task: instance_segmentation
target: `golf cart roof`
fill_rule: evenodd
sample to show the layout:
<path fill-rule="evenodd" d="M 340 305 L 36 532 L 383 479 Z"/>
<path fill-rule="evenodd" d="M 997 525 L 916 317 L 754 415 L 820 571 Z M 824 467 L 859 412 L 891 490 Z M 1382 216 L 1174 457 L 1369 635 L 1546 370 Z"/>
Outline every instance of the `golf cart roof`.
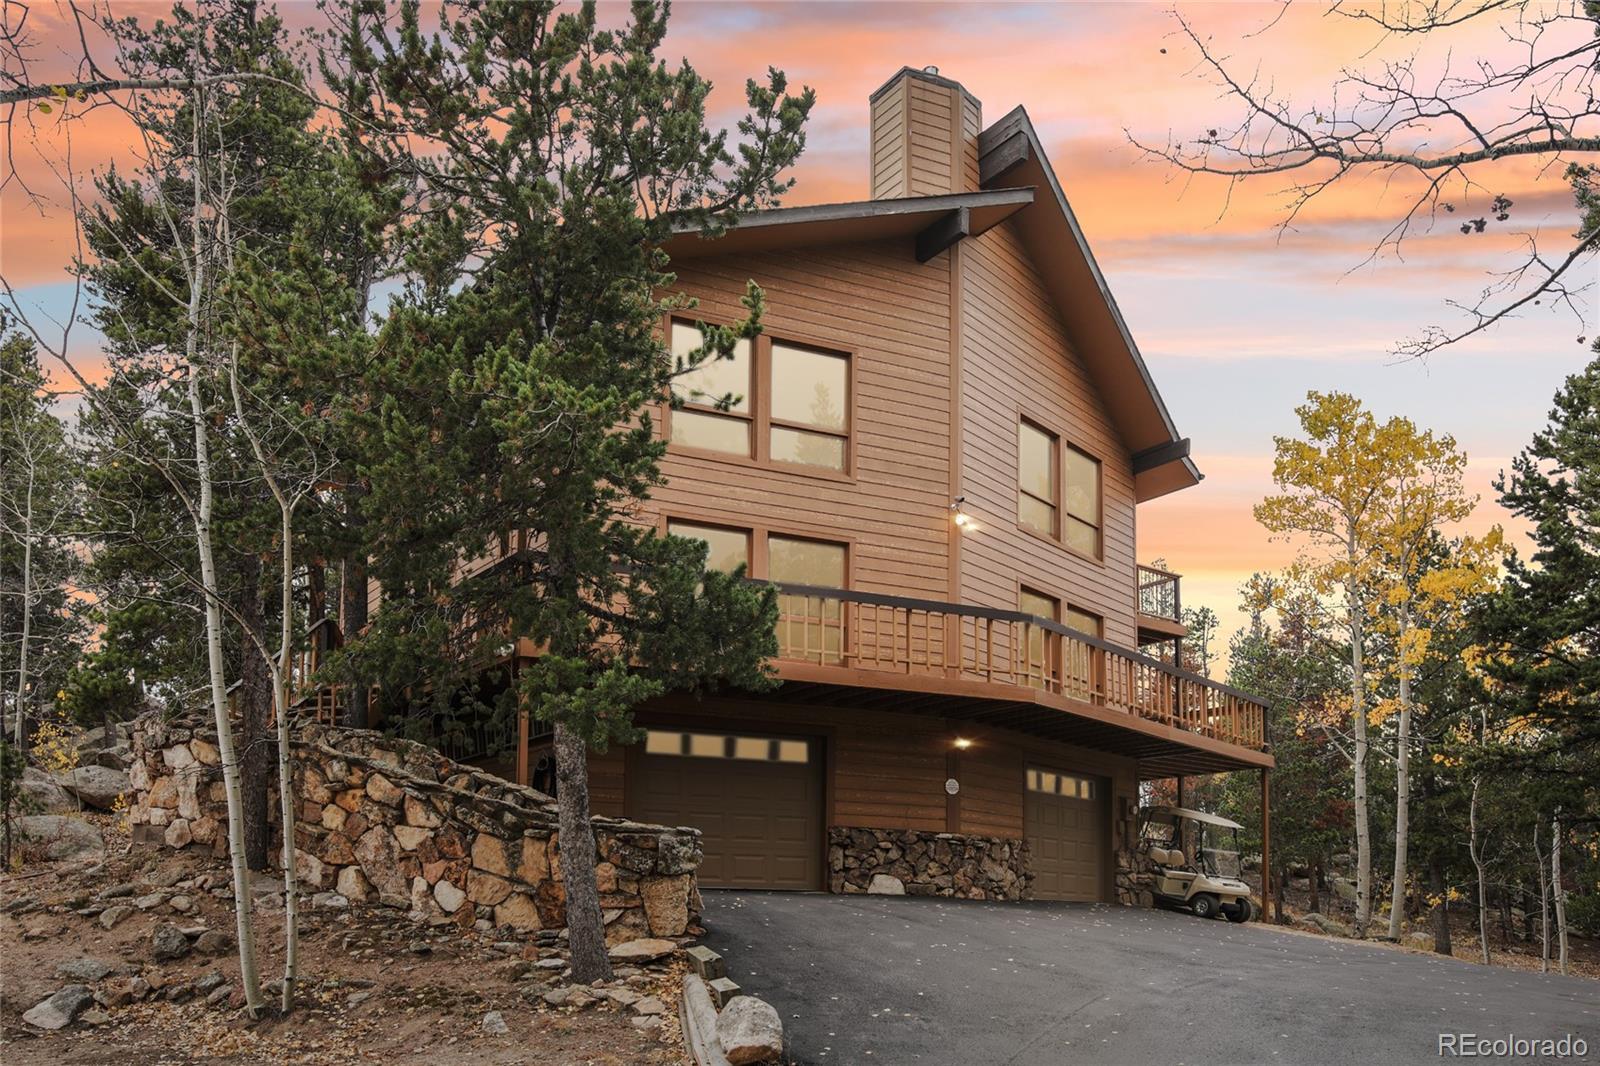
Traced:
<path fill-rule="evenodd" d="M 1158 814 L 1165 814 L 1232 829 L 1243 829 L 1242 825 L 1229 819 L 1209 813 L 1192 809 L 1166 806 L 1155 806 L 1146 808 L 1147 816 Z"/>

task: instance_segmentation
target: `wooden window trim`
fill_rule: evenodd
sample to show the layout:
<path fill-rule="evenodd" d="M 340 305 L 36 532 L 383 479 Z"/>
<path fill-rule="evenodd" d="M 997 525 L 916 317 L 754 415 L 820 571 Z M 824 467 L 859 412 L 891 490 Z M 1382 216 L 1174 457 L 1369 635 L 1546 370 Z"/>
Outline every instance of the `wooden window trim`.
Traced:
<path fill-rule="evenodd" d="M 663 514 L 656 530 L 660 536 L 670 535 L 670 526 L 674 524 L 698 526 L 743 535 L 745 539 L 746 549 L 745 571 L 747 577 L 754 577 L 755 551 L 756 532 L 749 527 L 717 521 L 692 518 L 677 514 L 671 515 Z"/>
<path fill-rule="evenodd" d="M 857 481 L 858 439 L 857 433 L 858 357 L 855 347 L 786 332 L 776 337 L 763 333 L 752 339 L 752 392 L 749 412 L 726 412 L 709 405 L 686 402 L 681 406 L 686 410 L 746 420 L 751 428 L 753 456 L 744 456 L 671 442 L 672 403 L 664 400 L 660 405 L 661 432 L 672 454 L 712 462 L 827 481 L 852 484 Z M 845 358 L 847 366 L 845 415 L 846 425 L 842 433 L 771 416 L 772 345 L 774 340 L 802 348 L 808 348 Z M 770 437 L 773 426 L 843 440 L 846 466 L 841 470 L 771 459 Z M 733 321 L 714 316 L 670 314 L 662 318 L 663 335 L 670 340 L 673 322 L 692 326 L 698 321 L 708 325 L 731 326 Z"/>
<path fill-rule="evenodd" d="M 791 539 L 806 540 L 842 546 L 845 550 L 845 590 L 855 590 L 855 565 L 857 557 L 857 540 L 855 536 L 832 530 L 824 530 L 784 523 L 758 522 L 743 524 L 738 521 L 679 510 L 661 513 L 654 524 L 657 535 L 666 536 L 670 522 L 704 526 L 747 534 L 748 554 L 747 577 L 764 581 L 770 580 L 768 565 L 768 539 L 774 535 Z"/>
<path fill-rule="evenodd" d="M 1061 534 L 1064 502 L 1061 491 L 1063 484 L 1061 457 L 1061 435 L 1038 420 L 1022 414 L 1018 419 L 1017 482 L 1018 493 L 1050 508 L 1052 519 L 1052 529 L 1047 533 L 1028 524 L 1023 520 L 1020 507 L 1018 508 L 1017 523 L 1019 527 L 1036 536 L 1051 542 L 1059 542 Z M 1020 435 L 1024 425 L 1049 438 L 1049 481 L 1056 491 L 1056 500 L 1047 500 L 1022 487 Z"/>
<path fill-rule="evenodd" d="M 1016 519 L 1016 527 L 1024 533 L 1064 551 L 1076 558 L 1094 563 L 1103 568 L 1106 564 L 1105 539 L 1105 493 L 1104 460 L 1095 452 L 1079 444 L 1050 421 L 1020 406 L 1016 411 L 1016 423 L 1018 427 L 1025 423 L 1052 436 L 1054 444 L 1052 451 L 1052 481 L 1058 492 L 1058 502 L 1055 506 L 1055 533 L 1048 535 L 1024 523 L 1019 510 Z M 1066 507 L 1066 480 L 1062 449 L 1068 447 L 1094 462 L 1098 473 L 1097 512 L 1098 554 L 1085 553 L 1068 543 L 1065 537 Z M 1021 491 L 1020 450 L 1017 457 L 1016 479 L 1018 491 Z"/>
<path fill-rule="evenodd" d="M 1061 468 L 1062 510 L 1061 537 L 1064 546 L 1076 555 L 1103 563 L 1105 554 L 1104 517 L 1105 508 L 1104 493 L 1104 461 L 1092 452 L 1073 443 L 1069 440 L 1062 439 L 1062 448 L 1069 448 L 1094 464 L 1095 474 L 1095 494 L 1096 502 L 1095 517 L 1092 527 L 1095 531 L 1098 553 L 1093 555 L 1081 551 L 1067 543 L 1065 533 L 1066 521 L 1070 519 L 1089 525 L 1088 520 L 1072 514 L 1067 509 L 1066 465 L 1062 461 Z"/>

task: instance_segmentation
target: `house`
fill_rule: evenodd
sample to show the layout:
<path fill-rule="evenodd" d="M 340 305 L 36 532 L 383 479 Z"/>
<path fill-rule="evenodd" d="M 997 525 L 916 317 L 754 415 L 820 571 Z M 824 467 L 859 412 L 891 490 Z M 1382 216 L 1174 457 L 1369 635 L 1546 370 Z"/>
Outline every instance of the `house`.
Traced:
<path fill-rule="evenodd" d="M 1129 899 L 1116 871 L 1131 865 L 1141 780 L 1250 768 L 1271 768 L 1260 701 L 1140 653 L 1141 646 L 1180 639 L 1176 576 L 1137 565 L 1137 504 L 1197 484 L 1201 477 L 1110 294 L 1025 111 L 1019 107 L 985 127 L 978 99 L 934 69 L 902 69 L 871 96 L 870 200 L 758 212 L 716 241 L 681 233 L 669 247 L 681 289 L 697 298 L 702 321 L 734 321 L 749 278 L 766 292 L 765 334 L 685 382 L 685 406 L 660 415 L 671 445 L 650 515 L 662 531 L 706 540 L 711 562 L 779 585 L 780 689 L 768 695 L 663 698 L 639 710 L 645 742 L 591 757 L 594 812 L 703 830 L 703 886 L 856 891 L 875 873 L 891 874 L 908 892 L 1072 900 Z M 542 755 L 524 725 L 517 772 L 526 781 Z M 692 320 L 663 323 L 680 351 L 699 343 Z M 743 398 L 727 411 L 694 400 L 730 392 Z"/>

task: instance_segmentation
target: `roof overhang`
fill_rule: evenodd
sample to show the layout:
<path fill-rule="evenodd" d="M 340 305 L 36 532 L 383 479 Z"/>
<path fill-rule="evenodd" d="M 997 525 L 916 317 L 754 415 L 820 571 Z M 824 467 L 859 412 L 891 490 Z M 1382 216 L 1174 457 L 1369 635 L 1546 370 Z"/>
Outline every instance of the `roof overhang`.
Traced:
<path fill-rule="evenodd" d="M 1127 448 L 1134 454 L 1136 498 L 1141 502 L 1197 484 L 1203 477 L 1188 455 L 1188 440 L 1180 437 L 1071 209 L 1025 110 L 1020 106 L 979 134 L 980 181 L 985 190 L 1032 186 L 1041 193 L 1015 215 L 1019 237 L 1052 296 L 1075 347 L 1094 380 Z"/>
<path fill-rule="evenodd" d="M 1005 188 L 968 193 L 862 201 L 767 210 L 743 215 L 736 225 L 714 239 L 703 239 L 699 230 L 687 227 L 678 231 L 663 247 L 674 261 L 705 256 L 769 251 L 817 245 L 866 242 L 896 238 L 918 238 L 917 256 L 924 261 L 963 237 L 979 235 L 1034 203 L 1035 190 L 1013 182 Z"/>

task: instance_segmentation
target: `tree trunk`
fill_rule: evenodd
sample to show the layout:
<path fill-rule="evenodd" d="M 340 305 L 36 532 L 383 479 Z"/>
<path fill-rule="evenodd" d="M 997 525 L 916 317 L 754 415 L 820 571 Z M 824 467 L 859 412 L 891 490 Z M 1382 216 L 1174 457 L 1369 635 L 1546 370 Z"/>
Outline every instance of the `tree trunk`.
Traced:
<path fill-rule="evenodd" d="M 345 556 L 341 564 L 339 613 L 341 634 L 346 643 L 356 639 L 368 621 L 368 592 L 367 563 L 361 530 L 362 523 L 359 512 L 360 499 L 365 495 L 364 487 L 358 478 L 351 477 L 346 485 L 344 505 L 345 521 L 358 542 Z M 354 728 L 368 728 L 370 692 L 367 684 L 358 679 L 350 684 L 349 698 L 345 702 L 345 725 Z"/>
<path fill-rule="evenodd" d="M 31 640 L 32 598 L 33 499 L 34 475 L 31 465 L 26 498 L 23 537 L 23 558 L 21 576 L 21 612 L 15 704 L 15 745 L 19 752 L 26 752 L 28 692 L 27 683 Z"/>
<path fill-rule="evenodd" d="M 1436 857 L 1432 857 L 1428 864 L 1430 891 L 1437 901 L 1433 909 L 1432 919 L 1434 939 L 1434 951 L 1439 954 L 1449 956 L 1453 954 L 1449 918 L 1449 891 L 1442 862 Z"/>
<path fill-rule="evenodd" d="M 611 977 L 596 878 L 596 848 L 590 813 L 587 771 L 586 746 L 582 738 L 558 720 L 554 727 L 554 745 L 557 767 L 557 793 L 560 827 L 559 858 L 566 891 L 567 924 L 573 983 L 585 984 Z"/>
<path fill-rule="evenodd" d="M 1282 868 L 1277 873 L 1273 892 L 1274 916 L 1275 923 L 1280 925 L 1287 924 L 1284 908 L 1283 894 L 1288 881 L 1288 868 Z"/>
<path fill-rule="evenodd" d="M 241 714 L 240 741 L 245 854 L 248 867 L 254 872 L 268 869 L 271 830 L 268 813 L 273 764 L 270 723 L 273 703 L 271 669 L 248 641 L 241 660 L 238 703 Z M 259 557 L 247 553 L 241 564 L 243 572 L 238 609 L 242 626 L 258 637 L 265 632 L 260 592 L 261 564 Z"/>
<path fill-rule="evenodd" d="M 285 892 L 285 955 L 280 1009 L 286 1014 L 292 1009 L 298 972 L 298 894 L 295 839 L 295 796 L 291 739 L 289 678 L 292 668 L 294 613 L 293 590 L 294 561 L 293 548 L 293 506 L 285 502 L 280 491 L 273 486 L 281 507 L 281 537 L 280 636 L 277 667 L 273 675 L 273 696 L 277 730 L 277 761 L 280 820 L 283 827 L 282 863 Z"/>
<path fill-rule="evenodd" d="M 1536 821 L 1533 842 L 1533 846 L 1539 883 L 1539 888 L 1541 923 L 1541 973 L 1547 973 L 1549 969 L 1550 953 L 1550 905 L 1549 874 L 1540 845 L 1540 837 L 1543 826 Z"/>
<path fill-rule="evenodd" d="M 1561 854 L 1562 850 L 1562 831 L 1559 807 L 1552 818 L 1551 882 L 1556 922 L 1559 970 L 1564 976 L 1568 971 L 1568 931 L 1566 917 L 1566 896 L 1562 880 Z"/>
<path fill-rule="evenodd" d="M 1406 638 L 1409 628 L 1409 610 L 1403 605 L 1400 611 L 1397 643 L 1399 662 L 1398 696 L 1400 705 L 1396 751 L 1396 781 L 1395 846 L 1388 934 L 1390 940 L 1398 941 L 1401 936 L 1407 891 L 1409 810 L 1409 756 L 1412 709 L 1410 671 L 1405 659 Z"/>
<path fill-rule="evenodd" d="M 1487 965 L 1490 961 L 1490 952 L 1487 932 L 1488 926 L 1488 912 L 1486 867 L 1482 857 L 1479 844 L 1477 820 L 1480 780 L 1474 779 L 1469 806 L 1469 852 L 1477 874 L 1477 907 L 1482 961 Z"/>
<path fill-rule="evenodd" d="M 1320 883 L 1322 875 L 1322 864 L 1320 859 L 1311 865 L 1308 885 L 1309 895 L 1308 908 L 1311 913 L 1320 913 Z"/>
<path fill-rule="evenodd" d="M 1354 735 L 1353 770 L 1354 810 L 1357 850 L 1354 934 L 1358 939 L 1366 937 L 1371 918 L 1372 888 L 1372 870 L 1367 766 L 1369 741 L 1364 692 L 1364 603 L 1353 578 L 1346 587 L 1351 643 L 1351 666 L 1352 723 Z M 1352 549 L 1350 563 L 1353 568 L 1356 562 Z"/>

